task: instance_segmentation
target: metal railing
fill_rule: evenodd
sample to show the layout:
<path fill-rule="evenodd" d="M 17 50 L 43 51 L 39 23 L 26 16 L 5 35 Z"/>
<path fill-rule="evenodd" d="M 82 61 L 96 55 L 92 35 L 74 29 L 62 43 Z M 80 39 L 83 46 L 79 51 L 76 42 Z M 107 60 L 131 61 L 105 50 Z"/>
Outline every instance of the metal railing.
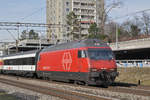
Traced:
<path fill-rule="evenodd" d="M 146 38 L 142 39 L 132 40 L 126 41 L 118 42 L 118 44 L 127 44 L 132 43 L 141 42 L 150 41 L 150 38 Z M 110 45 L 115 45 L 117 43 L 110 43 Z"/>
<path fill-rule="evenodd" d="M 150 67 L 150 59 L 146 59 L 144 60 L 116 60 L 117 66 L 120 67 L 141 67 L 139 68 L 146 67 Z"/>

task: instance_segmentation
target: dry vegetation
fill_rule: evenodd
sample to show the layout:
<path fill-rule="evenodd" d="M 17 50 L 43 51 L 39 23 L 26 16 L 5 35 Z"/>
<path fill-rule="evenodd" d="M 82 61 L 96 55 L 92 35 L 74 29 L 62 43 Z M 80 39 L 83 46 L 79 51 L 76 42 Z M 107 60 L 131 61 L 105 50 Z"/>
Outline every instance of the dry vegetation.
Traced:
<path fill-rule="evenodd" d="M 118 68 L 119 75 L 120 76 L 116 78 L 117 83 L 118 82 L 122 82 L 129 83 L 138 84 L 138 80 L 141 80 L 141 85 L 150 85 L 150 68 L 139 68 L 133 67 L 135 68 Z"/>

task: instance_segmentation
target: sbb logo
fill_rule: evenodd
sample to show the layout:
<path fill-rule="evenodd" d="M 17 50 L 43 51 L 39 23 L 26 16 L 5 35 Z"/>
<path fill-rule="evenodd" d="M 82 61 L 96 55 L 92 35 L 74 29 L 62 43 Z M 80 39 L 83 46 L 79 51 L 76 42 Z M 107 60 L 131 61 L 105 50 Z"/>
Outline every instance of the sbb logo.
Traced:
<path fill-rule="evenodd" d="M 64 53 L 62 61 L 62 63 L 64 70 L 69 71 L 72 63 L 72 59 L 71 54 L 70 52 L 65 52 L 67 53 Z"/>

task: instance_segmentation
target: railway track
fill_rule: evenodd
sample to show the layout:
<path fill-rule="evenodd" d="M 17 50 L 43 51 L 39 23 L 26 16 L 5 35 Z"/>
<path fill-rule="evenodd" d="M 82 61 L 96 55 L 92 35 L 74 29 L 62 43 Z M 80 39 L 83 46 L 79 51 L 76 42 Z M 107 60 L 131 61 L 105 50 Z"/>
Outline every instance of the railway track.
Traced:
<path fill-rule="evenodd" d="M 68 87 L 70 94 L 73 90 L 73 92 L 82 94 L 88 95 L 93 98 L 97 97 L 98 96 L 102 96 L 102 99 L 100 99 L 101 100 L 110 100 L 111 97 L 112 100 L 112 98 L 116 100 L 123 100 L 121 99 L 127 97 L 125 96 L 121 98 L 118 96 L 122 94 L 124 95 L 125 94 L 130 94 L 132 96 L 140 96 L 136 98 L 140 100 L 144 100 L 143 99 L 139 99 L 141 97 L 145 97 L 149 98 L 145 100 L 150 100 L 150 92 L 150 87 L 148 86 L 134 86 L 134 85 L 129 87 L 123 86 L 111 86 L 107 88 L 98 87 L 90 86 L 77 85 L 66 83 L 52 81 L 51 83 L 51 81 L 36 79 L 25 78 L 19 77 L 19 80 L 17 81 L 27 80 L 31 81 L 35 80 L 37 82 L 42 83 L 48 86 L 44 88 L 56 87 L 54 88 L 64 89 L 62 92 L 65 91 L 67 93 L 65 89 Z M 89 98 L 91 99 L 84 99 L 87 100 L 99 100 L 99 99 L 99 98 L 97 99 L 93 99 Z M 106 95 L 107 92 L 111 92 L 109 93 L 113 95 L 113 96 L 110 95 Z M 7 76 L 9 77 L 13 77 L 14 79 L 18 79 L 11 76 Z M 124 99 L 127 100 L 131 100 L 131 99 Z M 72 95 L 75 99 L 75 97 L 71 94 L 71 97 Z M 110 98 L 105 98 L 107 97 L 105 96 L 109 97 Z M 133 99 L 132 100 L 137 100 L 135 99 Z M 69 97 L 69 95 L 66 96 Z M 81 97 L 79 96 L 78 96 L 76 97 Z M 79 100 L 77 99 L 76 99 L 74 100 Z M 85 100 L 83 99 L 82 99 L 80 100 Z M 32 85 L 34 84 L 33 82 Z M 115 95 L 114 93 L 115 91 Z M 104 95 L 104 99 L 103 97 Z"/>
<path fill-rule="evenodd" d="M 76 92 L 67 91 L 59 89 L 47 87 L 36 85 L 25 83 L 11 80 L 0 78 L 0 82 L 6 84 L 13 86 L 19 87 L 21 88 L 30 90 L 40 93 L 53 96 L 58 97 L 62 99 L 71 100 L 112 100 L 111 98 L 103 97 L 96 96 L 91 94 L 80 93 Z"/>
<path fill-rule="evenodd" d="M 150 96 L 150 90 L 141 89 L 135 88 L 119 87 L 110 87 L 106 90 L 109 90 L 113 92 L 118 92 L 131 94 L 135 95 L 146 96 Z"/>

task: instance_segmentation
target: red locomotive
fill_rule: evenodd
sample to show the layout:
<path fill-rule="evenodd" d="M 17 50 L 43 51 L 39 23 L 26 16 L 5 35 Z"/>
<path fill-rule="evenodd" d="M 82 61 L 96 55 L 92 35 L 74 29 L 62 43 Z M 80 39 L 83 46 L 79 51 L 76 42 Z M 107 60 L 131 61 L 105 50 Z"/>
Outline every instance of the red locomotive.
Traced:
<path fill-rule="evenodd" d="M 0 74 L 2 69 L 3 63 L 3 62 L 0 58 Z"/>
<path fill-rule="evenodd" d="M 117 68 L 113 53 L 110 47 L 106 44 L 101 42 L 101 41 L 94 39 L 87 39 L 89 40 L 85 40 L 73 42 L 62 44 L 51 46 L 46 48 L 42 50 L 38 53 L 36 54 L 37 62 L 36 69 L 36 73 L 38 77 L 42 77 L 54 80 L 65 81 L 82 83 L 87 84 L 100 85 L 104 85 L 112 83 L 115 79 L 118 74 L 117 69 Z"/>
<path fill-rule="evenodd" d="M 0 68 L 3 64 L 3 61 L 1 59 L 0 62 Z"/>

